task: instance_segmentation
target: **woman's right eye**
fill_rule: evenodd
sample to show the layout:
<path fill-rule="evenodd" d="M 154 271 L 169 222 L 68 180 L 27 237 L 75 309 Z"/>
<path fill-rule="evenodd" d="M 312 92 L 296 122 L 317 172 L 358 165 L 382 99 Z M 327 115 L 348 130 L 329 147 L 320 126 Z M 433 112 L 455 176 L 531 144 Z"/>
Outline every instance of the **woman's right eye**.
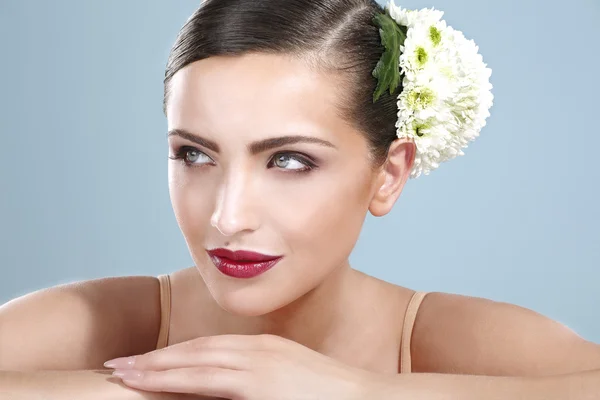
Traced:
<path fill-rule="evenodd" d="M 173 157 L 170 156 L 169 159 L 176 160 L 180 160 L 184 165 L 189 167 L 194 166 L 201 166 L 205 164 L 209 163 L 213 161 L 210 157 L 203 152 L 193 147 L 187 146 L 183 146 L 175 151 L 175 156 Z M 201 160 L 201 163 L 196 161 Z"/>

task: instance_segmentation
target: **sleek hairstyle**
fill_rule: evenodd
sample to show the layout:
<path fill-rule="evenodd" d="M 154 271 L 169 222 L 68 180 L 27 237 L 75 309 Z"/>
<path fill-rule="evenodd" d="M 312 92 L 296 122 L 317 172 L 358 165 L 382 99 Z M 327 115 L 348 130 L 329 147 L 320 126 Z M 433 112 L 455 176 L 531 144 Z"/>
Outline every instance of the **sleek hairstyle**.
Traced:
<path fill-rule="evenodd" d="M 384 9 L 374 0 L 206 0 L 190 17 L 180 31 L 170 53 L 165 73 L 163 109 L 165 116 L 170 90 L 169 82 L 175 73 L 189 64 L 213 56 L 232 56 L 254 53 L 282 54 L 305 60 L 309 66 L 319 71 L 335 74 L 344 83 L 339 88 L 339 101 L 337 105 L 340 117 L 363 133 L 369 143 L 374 167 L 380 166 L 386 159 L 390 144 L 396 139 L 397 97 L 402 89 L 401 84 L 392 95 L 387 91 L 373 104 L 373 96 L 377 83 L 372 73 L 383 53 L 379 30 L 372 20 L 376 13 L 383 13 Z"/>

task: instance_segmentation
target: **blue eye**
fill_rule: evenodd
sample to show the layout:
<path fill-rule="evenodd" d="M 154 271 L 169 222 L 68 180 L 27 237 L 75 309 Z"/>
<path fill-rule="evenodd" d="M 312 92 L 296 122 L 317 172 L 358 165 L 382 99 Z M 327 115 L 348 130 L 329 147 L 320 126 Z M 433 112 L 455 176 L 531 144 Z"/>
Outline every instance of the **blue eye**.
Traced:
<path fill-rule="evenodd" d="M 313 169 L 315 167 L 314 163 L 310 162 L 305 158 L 300 156 L 295 153 L 278 153 L 272 158 L 272 162 L 269 163 L 269 166 L 273 164 L 278 168 L 298 172 L 306 172 Z"/>
<path fill-rule="evenodd" d="M 295 152 L 287 152 L 285 153 L 278 153 L 273 156 L 266 167 L 271 168 L 275 167 L 284 170 L 301 173 L 308 172 L 316 168 L 318 166 L 307 157 Z M 214 163 L 214 161 L 205 153 L 196 148 L 189 146 L 182 146 L 175 151 L 175 156 L 168 158 L 172 160 L 180 160 L 187 167 L 201 167 L 205 165 Z"/>
<path fill-rule="evenodd" d="M 201 166 L 205 164 L 213 162 L 211 158 L 203 152 L 193 147 L 189 146 L 181 146 L 175 153 L 175 157 L 169 157 L 169 159 L 176 160 L 180 160 L 187 166 Z M 203 158 L 204 162 L 197 163 L 196 161 Z"/>

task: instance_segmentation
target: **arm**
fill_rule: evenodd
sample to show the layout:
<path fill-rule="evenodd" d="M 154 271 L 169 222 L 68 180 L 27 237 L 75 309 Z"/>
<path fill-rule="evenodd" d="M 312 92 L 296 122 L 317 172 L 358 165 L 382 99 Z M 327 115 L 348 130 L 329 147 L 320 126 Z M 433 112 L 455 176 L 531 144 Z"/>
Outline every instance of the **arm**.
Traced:
<path fill-rule="evenodd" d="M 118 379 L 111 376 L 111 371 L 104 368 L 102 364 L 111 358 L 142 353 L 153 350 L 157 339 L 160 320 L 160 311 L 158 299 L 158 281 L 153 277 L 134 277 L 126 277 L 99 279 L 62 285 L 33 292 L 10 301 L 0 307 L 0 399 L 57 400 L 77 399 L 152 400 L 177 400 L 186 398 L 175 394 L 142 392 L 129 388 Z"/>
<path fill-rule="evenodd" d="M 73 399 L 84 400 L 190 400 L 199 400 L 205 398 L 196 396 L 171 393 L 159 393 L 140 391 L 130 388 L 123 384 L 120 379 L 112 377 L 110 370 L 81 370 L 77 371 L 0 371 L 0 399 L 31 400 L 69 400 Z"/>
<path fill-rule="evenodd" d="M 376 377 L 373 390 L 378 395 L 373 398 L 429 400 L 442 399 L 530 400 L 597 399 L 600 392 L 600 345 L 586 340 L 564 325 L 533 311 L 516 305 L 479 298 L 440 293 L 431 293 L 424 300 L 416 320 L 411 348 L 413 356 L 413 373 L 384 377 Z"/>
<path fill-rule="evenodd" d="M 427 295 L 424 299 L 415 322 L 411 346 L 412 360 L 412 372 L 436 373 L 466 375 L 530 377 L 544 377 L 570 374 L 600 369 L 600 345 L 584 339 L 567 326 L 529 309 L 512 304 L 499 302 L 481 298 L 434 292 Z"/>
<path fill-rule="evenodd" d="M 105 361 L 111 358 L 142 353 L 153 350 L 157 339 L 160 321 L 159 285 L 156 277 L 132 276 L 100 279 L 65 284 L 33 292 L 12 300 L 0 307 L 0 371 L 73 370 L 85 370 L 102 369 Z"/>
<path fill-rule="evenodd" d="M 544 377 L 519 377 L 460 375 L 425 373 L 405 374 L 383 377 L 376 383 L 375 388 L 369 394 L 374 398 L 392 400 L 452 400 L 456 399 L 465 400 L 564 400 L 568 399 L 587 400 L 598 399 L 600 391 L 600 370 L 593 370 L 573 374 Z"/>
<path fill-rule="evenodd" d="M 55 400 L 105 400 L 179 400 L 191 398 L 179 394 L 142 392 L 129 388 L 118 379 L 111 376 L 111 370 L 105 369 L 102 364 L 110 358 L 143 353 L 153 350 L 157 340 L 160 317 L 158 282 L 154 277 L 134 276 L 93 280 L 62 285 L 34 292 L 15 299 L 0 307 L 0 399 Z"/>

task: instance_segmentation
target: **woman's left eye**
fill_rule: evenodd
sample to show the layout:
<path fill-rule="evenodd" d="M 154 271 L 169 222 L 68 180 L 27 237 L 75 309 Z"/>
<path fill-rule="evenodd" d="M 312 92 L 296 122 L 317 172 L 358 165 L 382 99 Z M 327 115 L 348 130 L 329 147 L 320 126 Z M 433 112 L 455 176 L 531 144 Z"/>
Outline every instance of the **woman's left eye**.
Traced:
<path fill-rule="evenodd" d="M 314 164 L 305 158 L 298 155 L 291 153 L 280 153 L 275 155 L 269 163 L 269 168 L 273 165 L 278 168 L 300 172 L 308 171 L 314 168 L 315 166 Z"/>

